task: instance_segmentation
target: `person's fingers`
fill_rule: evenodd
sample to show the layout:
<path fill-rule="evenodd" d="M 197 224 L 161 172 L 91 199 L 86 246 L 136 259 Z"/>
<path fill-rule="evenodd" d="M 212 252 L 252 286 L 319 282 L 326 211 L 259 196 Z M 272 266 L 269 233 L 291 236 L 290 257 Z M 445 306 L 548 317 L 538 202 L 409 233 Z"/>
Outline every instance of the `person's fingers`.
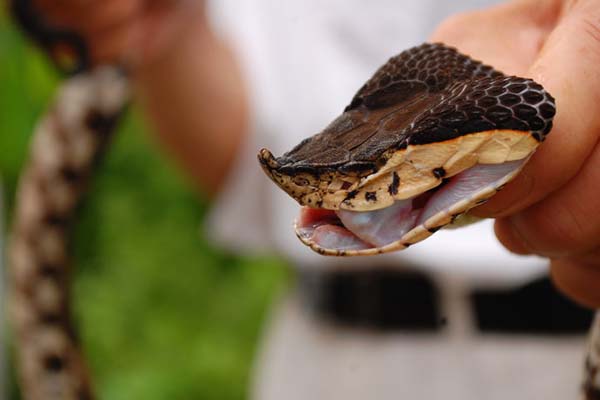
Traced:
<path fill-rule="evenodd" d="M 518 232 L 514 231 L 512 225 L 506 216 L 505 218 L 498 218 L 495 220 L 494 227 L 495 235 L 505 248 L 514 253 L 522 255 L 527 255 L 533 253 L 529 250 L 525 239 L 519 236 Z"/>
<path fill-rule="evenodd" d="M 453 15 L 443 22 L 429 39 L 434 42 L 438 41 L 457 48 L 462 52 L 476 59 L 491 65 L 496 69 L 510 75 L 524 75 L 537 56 L 545 38 L 551 30 L 558 16 L 560 0 L 549 0 L 542 2 L 535 0 L 519 0 L 506 3 L 480 11 L 475 11 Z"/>
<path fill-rule="evenodd" d="M 69 27 L 71 28 L 81 20 L 85 10 L 83 3 L 69 0 L 35 0 L 32 4 L 36 13 L 40 15 L 44 21 L 55 27 L 65 28 Z"/>
<path fill-rule="evenodd" d="M 551 276 L 555 284 L 562 292 L 582 305 L 592 308 L 596 308 L 600 307 L 600 291 L 599 287 L 600 283 L 600 248 L 584 256 L 574 259 L 573 258 L 552 260 L 551 265 Z"/>
<path fill-rule="evenodd" d="M 521 247 L 529 252 L 551 257 L 582 253 L 600 245 L 600 184 L 600 147 L 596 147 L 595 151 L 587 160 L 585 164 L 572 180 L 543 200 L 524 210 L 502 219 L 501 224 L 510 225 L 500 228 L 500 234 L 513 248 L 515 240 L 521 241 Z M 509 240 L 510 233 L 516 237 Z"/>
<path fill-rule="evenodd" d="M 568 9 L 555 29 L 548 38 L 538 58 L 529 71 L 529 75 L 544 86 L 556 98 L 557 112 L 554 122 L 554 129 L 518 177 L 487 203 L 474 211 L 474 215 L 495 217 L 508 215 L 524 209 L 543 199 L 551 193 L 566 184 L 580 169 L 597 142 L 600 132 L 600 114 L 597 110 L 600 99 L 600 75 L 597 70 L 600 63 L 600 6 L 596 0 L 581 0 Z"/>

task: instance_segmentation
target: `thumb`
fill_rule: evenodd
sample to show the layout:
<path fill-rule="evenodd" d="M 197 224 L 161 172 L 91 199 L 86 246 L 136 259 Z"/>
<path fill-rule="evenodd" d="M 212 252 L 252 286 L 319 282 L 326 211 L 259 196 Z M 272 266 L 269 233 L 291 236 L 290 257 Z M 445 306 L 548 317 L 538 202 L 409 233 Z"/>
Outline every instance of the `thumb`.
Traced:
<path fill-rule="evenodd" d="M 534 155 L 521 174 L 502 191 L 492 198 L 489 203 L 478 208 L 476 215 L 500 217 L 514 214 L 543 199 L 562 186 L 576 174 L 592 151 L 597 141 L 600 130 L 600 114 L 597 109 L 600 102 L 600 75 L 597 70 L 600 63 L 600 3 L 596 0 L 569 1 L 563 8 L 561 17 L 556 27 L 549 35 L 536 59 L 528 70 L 528 75 L 541 84 L 556 100 L 556 113 L 553 129 L 545 142 Z"/>

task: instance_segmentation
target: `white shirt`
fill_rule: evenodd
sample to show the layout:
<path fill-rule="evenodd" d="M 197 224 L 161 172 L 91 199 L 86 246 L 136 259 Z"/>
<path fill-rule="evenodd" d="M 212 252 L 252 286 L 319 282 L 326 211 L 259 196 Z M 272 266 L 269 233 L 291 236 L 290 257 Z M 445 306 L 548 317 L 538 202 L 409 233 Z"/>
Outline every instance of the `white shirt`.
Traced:
<path fill-rule="evenodd" d="M 521 257 L 511 254 L 498 243 L 492 231 L 492 221 L 486 221 L 458 230 L 443 230 L 421 243 L 401 252 L 369 259 L 362 258 L 340 259 L 319 256 L 300 243 L 293 232 L 292 224 L 299 211 L 298 204 L 268 180 L 259 167 L 256 158 L 259 148 L 266 147 L 280 155 L 308 136 L 318 132 L 340 113 L 360 86 L 389 58 L 405 49 L 424 42 L 438 23 L 451 13 L 495 4 L 498 0 L 420 1 L 380 0 L 367 2 L 359 0 L 311 0 L 279 2 L 272 0 L 221 0 L 212 4 L 210 9 L 215 27 L 229 40 L 237 54 L 249 88 L 253 119 L 250 138 L 245 145 L 229 178 L 208 219 L 207 228 L 216 241 L 234 250 L 273 249 L 302 266 L 342 265 L 347 266 L 391 262 L 401 265 L 413 265 L 435 272 L 443 272 L 451 268 L 454 275 L 462 275 L 466 280 L 488 285 L 513 284 L 544 273 L 548 261 L 535 257 Z"/>

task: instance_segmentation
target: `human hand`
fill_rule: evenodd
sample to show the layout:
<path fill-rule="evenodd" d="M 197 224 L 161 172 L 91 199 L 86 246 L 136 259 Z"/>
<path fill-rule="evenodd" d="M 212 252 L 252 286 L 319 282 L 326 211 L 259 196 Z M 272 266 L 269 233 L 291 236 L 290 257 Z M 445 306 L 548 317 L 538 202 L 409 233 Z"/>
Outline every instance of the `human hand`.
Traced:
<path fill-rule="evenodd" d="M 133 68 L 148 64 L 165 55 L 170 47 L 176 46 L 177 39 L 190 24 L 206 24 L 203 1 L 185 0 L 112 0 L 92 1 L 70 0 L 32 0 L 33 7 L 43 20 L 53 27 L 78 34 L 83 38 L 90 53 L 92 64 L 121 63 Z"/>
<path fill-rule="evenodd" d="M 443 23 L 432 37 L 432 41 L 444 42 L 507 73 L 531 78 L 542 84 L 556 99 L 557 110 L 552 131 L 518 177 L 486 204 L 474 209 L 472 213 L 479 216 L 496 218 L 495 230 L 498 238 L 509 250 L 519 254 L 536 254 L 550 258 L 552 276 L 556 285 L 572 298 L 587 306 L 600 307 L 600 115 L 598 108 L 600 102 L 600 4 L 597 0 L 517 0 L 489 9 L 455 16 Z"/>

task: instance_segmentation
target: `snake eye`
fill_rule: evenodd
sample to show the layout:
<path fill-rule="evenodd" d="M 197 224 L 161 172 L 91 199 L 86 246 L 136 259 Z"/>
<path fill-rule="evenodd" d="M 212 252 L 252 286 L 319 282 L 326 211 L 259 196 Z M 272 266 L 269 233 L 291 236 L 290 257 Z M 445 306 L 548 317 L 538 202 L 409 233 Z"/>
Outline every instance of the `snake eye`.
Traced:
<path fill-rule="evenodd" d="M 309 182 L 307 178 L 301 176 L 297 176 L 293 178 L 293 181 L 296 185 L 301 186 L 306 186 L 310 183 Z"/>

